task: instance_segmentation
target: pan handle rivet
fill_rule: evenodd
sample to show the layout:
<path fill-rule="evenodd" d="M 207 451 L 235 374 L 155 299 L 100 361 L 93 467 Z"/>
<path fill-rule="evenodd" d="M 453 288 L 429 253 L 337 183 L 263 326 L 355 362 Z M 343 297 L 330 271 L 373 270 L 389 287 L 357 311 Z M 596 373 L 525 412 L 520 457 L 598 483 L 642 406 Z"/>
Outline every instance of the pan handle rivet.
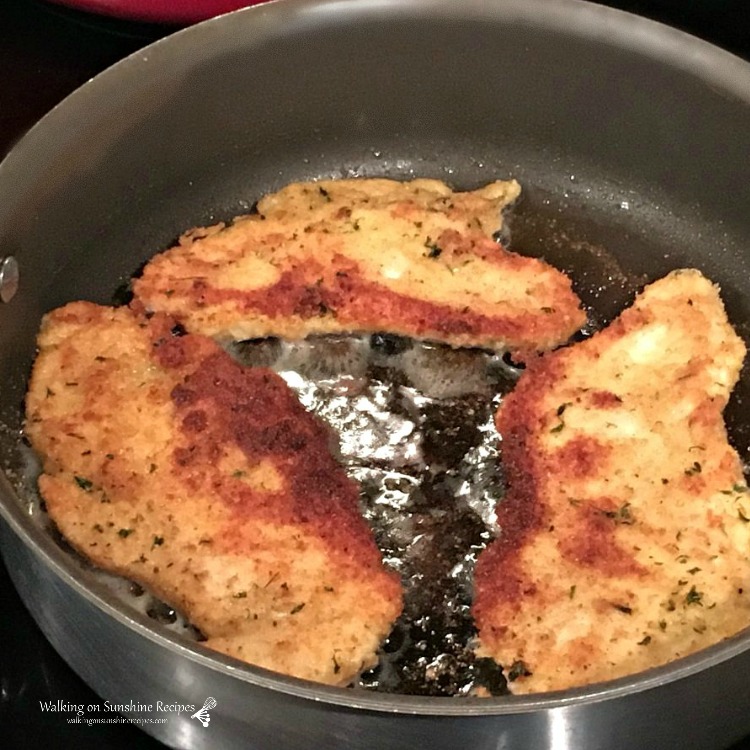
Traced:
<path fill-rule="evenodd" d="M 0 264 L 0 300 L 4 303 L 10 302 L 17 292 L 19 284 L 19 268 L 18 263 L 13 256 L 6 256 Z"/>

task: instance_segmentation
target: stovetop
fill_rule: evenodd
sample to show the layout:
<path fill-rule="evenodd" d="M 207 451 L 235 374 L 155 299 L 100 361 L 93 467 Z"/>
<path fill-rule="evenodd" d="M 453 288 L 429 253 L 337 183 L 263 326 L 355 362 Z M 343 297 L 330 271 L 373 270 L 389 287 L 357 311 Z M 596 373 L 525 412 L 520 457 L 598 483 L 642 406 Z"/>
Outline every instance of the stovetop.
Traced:
<path fill-rule="evenodd" d="M 177 29 L 97 17 L 50 5 L 42 0 L 0 0 L 0 159 L 32 124 L 81 84 L 122 57 Z M 67 666 L 47 642 L 23 606 L 0 561 L 0 746 L 7 750 L 44 747 L 74 747 L 80 750 L 110 749 L 151 750 L 164 747 L 131 724 L 92 725 L 68 724 L 64 714 L 42 711 L 40 703 L 59 700 L 84 705 L 102 702 Z M 621 8 L 676 26 L 750 60 L 750 2 L 746 0 L 609 0 L 603 4 Z M 750 750 L 750 737 L 730 749 Z"/>

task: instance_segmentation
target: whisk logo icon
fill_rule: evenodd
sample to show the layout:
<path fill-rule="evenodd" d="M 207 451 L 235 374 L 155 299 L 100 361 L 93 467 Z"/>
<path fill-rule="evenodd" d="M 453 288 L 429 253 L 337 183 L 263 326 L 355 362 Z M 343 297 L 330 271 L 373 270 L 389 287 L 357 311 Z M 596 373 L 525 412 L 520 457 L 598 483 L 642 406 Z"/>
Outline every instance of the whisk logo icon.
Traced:
<path fill-rule="evenodd" d="M 207 727 L 210 721 L 209 711 L 213 709 L 217 705 L 217 701 L 212 697 L 208 697 L 204 702 L 203 707 L 194 713 L 190 718 L 193 719 L 197 719 L 202 723 L 203 727 Z"/>

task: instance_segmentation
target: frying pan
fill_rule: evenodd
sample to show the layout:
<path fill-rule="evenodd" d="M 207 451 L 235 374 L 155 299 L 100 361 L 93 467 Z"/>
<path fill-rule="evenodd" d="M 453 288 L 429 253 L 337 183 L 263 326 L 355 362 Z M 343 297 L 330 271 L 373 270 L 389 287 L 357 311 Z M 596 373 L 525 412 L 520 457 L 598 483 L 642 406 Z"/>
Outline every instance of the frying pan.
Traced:
<path fill-rule="evenodd" d="M 258 195 L 296 179 L 344 176 L 439 177 L 462 189 L 511 175 L 526 189 L 511 221 L 512 248 L 544 256 L 570 272 L 584 300 L 604 322 L 625 304 L 635 285 L 679 266 L 693 265 L 721 284 L 730 317 L 747 341 L 750 316 L 750 213 L 746 208 L 750 114 L 750 70 L 745 63 L 696 39 L 633 16 L 573 0 L 357 0 L 286 0 L 252 8 L 192 27 L 142 50 L 87 84 L 54 110 L 18 144 L 0 167 L 0 252 L 17 260 L 21 281 L 14 298 L 0 307 L 0 406 L 2 478 L 2 554 L 19 593 L 53 646 L 97 693 L 110 702 L 202 704 L 209 695 L 217 700 L 207 729 L 184 713 L 142 728 L 171 746 L 189 748 L 277 747 L 490 748 L 722 748 L 750 732 L 750 631 L 662 668 L 604 684 L 538 696 L 489 699 L 444 699 L 372 693 L 312 685 L 210 654 L 125 607 L 28 515 L 21 476 L 27 456 L 20 434 L 22 401 L 41 314 L 74 298 L 109 303 L 113 289 L 185 228 L 242 214 Z M 744 376 L 727 413 L 731 437 L 744 459 L 748 448 L 748 379 Z"/>

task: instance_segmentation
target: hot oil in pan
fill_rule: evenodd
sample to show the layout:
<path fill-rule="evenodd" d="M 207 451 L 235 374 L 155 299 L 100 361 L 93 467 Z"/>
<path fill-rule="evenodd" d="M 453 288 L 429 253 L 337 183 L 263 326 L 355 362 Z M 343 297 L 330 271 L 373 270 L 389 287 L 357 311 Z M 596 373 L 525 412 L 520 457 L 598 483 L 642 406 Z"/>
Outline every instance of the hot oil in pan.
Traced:
<path fill-rule="evenodd" d="M 477 556 L 495 532 L 495 506 L 503 490 L 498 458 L 499 440 L 492 418 L 502 396 L 512 388 L 518 371 L 500 357 L 476 350 L 461 350 L 384 335 L 368 337 L 321 337 L 294 344 L 270 340 L 235 344 L 232 353 L 245 364 L 269 366 L 278 371 L 297 393 L 302 403 L 332 426 L 332 445 L 352 478 L 360 484 L 362 509 L 375 534 L 387 564 L 400 573 L 405 587 L 404 612 L 383 646 L 378 667 L 361 675 L 356 687 L 385 692 L 428 695 L 464 695 L 478 688 L 495 695 L 508 692 L 500 669 L 491 660 L 475 658 L 471 646 L 475 631 L 470 612 L 472 571 Z"/>

